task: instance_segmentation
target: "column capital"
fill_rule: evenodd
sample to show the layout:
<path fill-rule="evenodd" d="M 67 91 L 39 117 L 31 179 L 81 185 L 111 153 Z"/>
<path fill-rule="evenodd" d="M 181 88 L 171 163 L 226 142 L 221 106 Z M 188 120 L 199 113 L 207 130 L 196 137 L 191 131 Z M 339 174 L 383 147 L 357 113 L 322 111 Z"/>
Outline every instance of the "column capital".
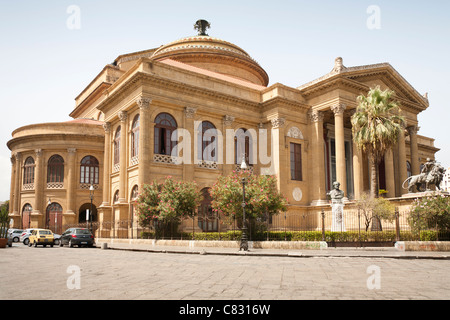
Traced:
<path fill-rule="evenodd" d="M 315 110 L 311 110 L 308 115 L 309 115 L 309 118 L 312 123 L 321 122 L 323 121 L 324 117 L 324 115 L 322 111 Z"/>
<path fill-rule="evenodd" d="M 140 109 L 148 109 L 152 101 L 153 100 L 149 97 L 141 96 L 138 98 L 137 98 L 136 102 L 138 105 Z"/>
<path fill-rule="evenodd" d="M 42 155 L 42 149 L 35 149 L 35 153 L 37 157 L 41 157 Z"/>
<path fill-rule="evenodd" d="M 420 129 L 421 128 L 416 125 L 411 125 L 413 126 L 409 126 L 406 128 L 410 136 L 412 135 L 416 135 Z"/>
<path fill-rule="evenodd" d="M 122 111 L 124 110 L 120 111 L 119 110 L 118 116 L 121 122 L 125 122 L 127 120 L 128 116 L 127 111 Z"/>
<path fill-rule="evenodd" d="M 282 117 L 278 118 L 271 119 L 272 128 L 282 128 L 285 124 L 285 118 L 280 118 Z"/>
<path fill-rule="evenodd" d="M 111 129 L 111 123 L 109 122 L 105 122 L 104 121 L 103 126 L 105 133 L 109 133 Z"/>
<path fill-rule="evenodd" d="M 223 122 L 225 126 L 231 126 L 235 119 L 235 117 L 230 115 L 225 115 L 223 118 Z"/>
<path fill-rule="evenodd" d="M 192 107 L 188 106 L 186 108 L 185 106 L 184 114 L 185 112 L 185 117 L 188 119 L 193 119 L 196 113 L 197 109 L 197 108 Z"/>
<path fill-rule="evenodd" d="M 346 105 L 343 103 L 339 103 L 332 105 L 330 108 L 336 116 L 337 115 L 343 114 L 346 109 Z"/>

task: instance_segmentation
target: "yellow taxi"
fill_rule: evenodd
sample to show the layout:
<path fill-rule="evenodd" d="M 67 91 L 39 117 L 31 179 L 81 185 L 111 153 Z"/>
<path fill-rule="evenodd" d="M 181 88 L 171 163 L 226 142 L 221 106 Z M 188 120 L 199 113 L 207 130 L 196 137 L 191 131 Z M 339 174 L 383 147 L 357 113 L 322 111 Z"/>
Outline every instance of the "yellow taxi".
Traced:
<path fill-rule="evenodd" d="M 54 244 L 54 236 L 52 231 L 47 229 L 34 229 L 29 237 L 29 241 L 28 246 L 32 246 L 33 244 L 36 248 L 38 244 L 39 245 L 43 245 L 44 247 L 49 244 L 52 248 Z"/>

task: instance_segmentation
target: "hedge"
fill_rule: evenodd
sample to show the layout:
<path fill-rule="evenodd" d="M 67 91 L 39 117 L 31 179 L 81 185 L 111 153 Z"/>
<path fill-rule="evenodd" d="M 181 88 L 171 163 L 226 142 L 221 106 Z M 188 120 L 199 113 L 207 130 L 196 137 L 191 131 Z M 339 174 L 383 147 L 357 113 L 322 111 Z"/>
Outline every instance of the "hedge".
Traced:
<path fill-rule="evenodd" d="M 396 242 L 396 231 L 390 231 L 377 232 L 369 231 L 362 231 L 359 234 L 358 231 L 337 232 L 325 231 L 325 242 L 356 242 L 360 241 L 367 242 Z M 270 241 L 322 241 L 322 231 L 269 231 L 268 237 Z M 222 240 L 226 241 L 241 240 L 242 231 L 234 230 L 236 231 L 218 232 L 194 232 L 194 240 L 206 240 L 215 241 Z M 419 240 L 418 234 L 410 231 L 400 232 L 400 241 L 412 241 Z M 420 240 L 425 241 L 435 241 L 437 238 L 436 231 L 421 231 L 420 236 Z M 267 240 L 267 232 L 256 233 L 249 236 L 249 240 L 256 241 L 263 241 Z M 188 232 L 174 234 L 174 239 L 181 239 L 190 240 L 193 238 L 192 233 Z M 142 232 L 140 236 L 144 239 L 155 239 L 155 232 Z"/>

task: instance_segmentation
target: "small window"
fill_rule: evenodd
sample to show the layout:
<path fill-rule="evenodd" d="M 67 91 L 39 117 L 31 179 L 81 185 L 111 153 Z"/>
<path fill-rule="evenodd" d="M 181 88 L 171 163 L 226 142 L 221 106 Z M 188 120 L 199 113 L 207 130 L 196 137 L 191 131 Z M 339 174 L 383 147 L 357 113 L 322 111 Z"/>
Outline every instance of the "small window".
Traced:
<path fill-rule="evenodd" d="M 302 180 L 302 170 L 301 149 L 301 144 L 291 143 L 290 144 L 290 160 L 291 180 L 303 181 Z"/>

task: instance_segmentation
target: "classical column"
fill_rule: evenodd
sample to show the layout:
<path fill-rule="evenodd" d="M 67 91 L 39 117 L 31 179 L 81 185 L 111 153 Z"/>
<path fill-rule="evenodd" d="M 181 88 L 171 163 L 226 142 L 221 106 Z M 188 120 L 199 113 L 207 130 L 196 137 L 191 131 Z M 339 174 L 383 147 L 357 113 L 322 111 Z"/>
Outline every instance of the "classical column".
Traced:
<path fill-rule="evenodd" d="M 187 106 L 184 110 L 184 114 L 183 123 L 184 129 L 188 132 L 190 136 L 190 140 L 188 140 L 183 137 L 183 158 L 184 160 L 182 168 L 183 168 L 183 179 L 189 181 L 194 180 L 195 166 L 196 153 L 194 152 L 197 136 L 195 132 L 195 122 L 194 120 L 197 109 L 193 107 Z"/>
<path fill-rule="evenodd" d="M 312 201 L 311 205 L 320 205 L 327 204 L 326 197 L 325 165 L 323 129 L 323 112 L 314 110 L 309 113 L 309 117 L 311 124 L 311 134 L 312 142 L 311 147 L 312 173 L 311 177 L 312 183 Z"/>
<path fill-rule="evenodd" d="M 126 198 L 127 176 L 127 134 L 128 130 L 127 121 L 128 117 L 126 111 L 120 111 L 118 115 L 121 123 L 120 140 L 120 150 L 119 161 L 120 165 L 119 184 L 119 203 L 126 203 Z"/>
<path fill-rule="evenodd" d="M 353 142 L 353 164 L 354 186 L 354 191 L 355 199 L 360 199 L 361 196 L 364 191 L 364 172 L 363 153 L 361 149 L 360 150 L 354 141 Z"/>
<path fill-rule="evenodd" d="M 35 177 L 34 182 L 35 198 L 35 202 L 33 207 L 33 211 L 31 215 L 31 227 L 37 228 L 41 227 L 45 227 L 45 223 L 42 219 L 44 211 L 44 198 L 43 200 L 44 192 L 44 175 L 42 153 L 43 155 L 42 149 L 36 149 L 35 152 L 36 156 L 35 165 Z"/>
<path fill-rule="evenodd" d="M 235 140 L 234 129 L 231 127 L 236 117 L 229 115 L 225 115 L 223 118 L 223 127 L 222 133 L 224 137 L 224 158 L 225 160 L 223 166 L 223 175 L 230 175 L 235 168 L 236 151 L 235 148 Z M 233 134 L 226 134 L 231 133 L 232 130 Z"/>
<path fill-rule="evenodd" d="M 273 174 L 277 177 L 278 183 L 278 188 L 282 193 L 285 188 L 281 188 L 287 186 L 286 177 L 282 177 L 281 174 L 282 171 L 281 168 L 289 168 L 289 164 L 287 163 L 282 150 L 285 146 L 284 137 L 284 132 L 285 118 L 276 118 L 271 120 L 272 127 L 271 132 L 272 156 L 272 164 L 271 166 L 274 170 Z"/>
<path fill-rule="evenodd" d="M 104 153 L 103 186 L 103 197 L 102 206 L 108 206 L 111 200 L 110 197 L 110 184 L 111 162 L 111 125 L 109 122 L 105 122 L 103 125 L 105 133 Z"/>
<path fill-rule="evenodd" d="M 334 114 L 335 124 L 335 139 L 336 161 L 336 173 L 337 181 L 340 182 L 341 188 L 344 192 L 346 197 L 348 197 L 347 188 L 345 152 L 344 124 L 344 112 L 346 108 L 345 104 L 339 103 L 330 107 Z"/>
<path fill-rule="evenodd" d="M 406 154 L 405 137 L 405 132 L 404 128 L 402 128 L 399 135 L 398 142 L 398 157 L 399 179 L 400 179 L 399 183 L 402 184 L 407 178 Z M 408 190 L 401 188 L 401 194 L 406 194 Z"/>
<path fill-rule="evenodd" d="M 385 152 L 384 160 L 385 164 L 385 170 L 386 188 L 388 192 L 387 197 L 391 198 L 395 197 L 395 193 L 396 187 L 395 183 L 394 164 L 393 150 L 391 149 L 390 149 Z"/>
<path fill-rule="evenodd" d="M 14 213 L 14 205 L 15 201 L 14 198 L 15 188 L 15 184 L 16 168 L 17 168 L 14 154 L 10 157 L 11 163 L 11 173 L 10 188 L 9 207 L 9 213 Z"/>
<path fill-rule="evenodd" d="M 75 194 L 76 186 L 76 174 L 77 170 L 75 158 L 76 154 L 76 148 L 67 148 L 68 155 L 67 176 L 67 181 L 65 182 L 66 188 L 67 209 L 66 212 L 68 214 L 74 214 L 76 210 L 75 205 L 76 198 L 75 200 L 76 192 Z"/>
<path fill-rule="evenodd" d="M 150 98 L 141 96 L 136 101 L 138 106 L 140 110 L 139 127 L 139 154 L 138 185 L 139 191 L 143 190 L 144 184 L 150 183 L 150 175 L 151 153 L 151 149 L 150 147 L 152 143 L 150 139 L 150 106 L 152 99 Z"/>
<path fill-rule="evenodd" d="M 417 133 L 419 129 L 419 127 L 414 125 L 415 126 L 410 126 L 407 128 L 410 138 L 411 163 L 412 176 L 413 175 L 418 175 L 420 172 L 419 156 L 418 149 Z"/>
<path fill-rule="evenodd" d="M 15 166 L 16 170 L 14 186 L 14 194 L 13 213 L 16 214 L 21 214 L 20 201 L 20 185 L 22 172 L 21 159 L 22 157 L 20 153 L 16 153 L 15 156 Z"/>

